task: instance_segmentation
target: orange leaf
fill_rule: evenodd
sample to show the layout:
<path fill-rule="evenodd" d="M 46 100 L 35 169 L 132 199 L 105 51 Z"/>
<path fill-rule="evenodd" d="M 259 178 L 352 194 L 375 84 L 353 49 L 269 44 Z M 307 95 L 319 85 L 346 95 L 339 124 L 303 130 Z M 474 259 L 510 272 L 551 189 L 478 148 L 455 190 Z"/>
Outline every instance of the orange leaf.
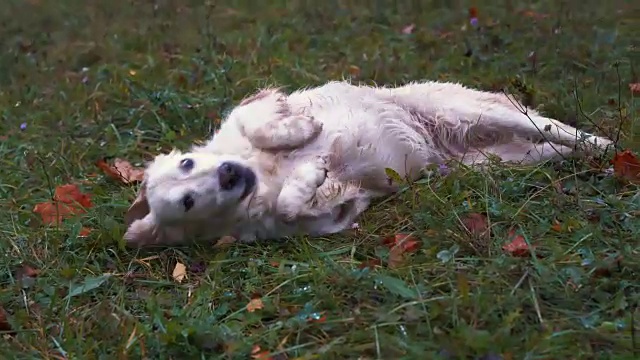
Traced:
<path fill-rule="evenodd" d="M 254 345 L 251 352 L 251 356 L 253 359 L 264 360 L 270 360 L 273 359 L 267 355 L 269 355 L 269 351 L 262 351 L 260 346 L 258 345 Z"/>
<path fill-rule="evenodd" d="M 54 195 L 54 200 L 62 202 L 69 204 L 78 204 L 85 208 L 91 208 L 93 205 L 90 198 L 89 194 L 83 194 L 80 190 L 78 186 L 74 184 L 67 184 L 65 185 L 61 185 L 56 187 Z"/>
<path fill-rule="evenodd" d="M 250 300 L 246 307 L 248 312 L 253 312 L 260 309 L 263 309 L 263 305 L 264 306 L 262 301 L 261 298 L 254 298 Z"/>
<path fill-rule="evenodd" d="M 508 243 L 503 246 L 503 250 L 504 250 L 508 253 L 513 256 L 520 257 L 524 257 L 530 255 L 530 249 L 524 237 L 520 234 L 516 235 L 514 229 L 509 231 L 509 236 L 512 240 Z"/>
<path fill-rule="evenodd" d="M 391 249 L 389 253 L 388 264 L 389 268 L 395 268 L 400 267 L 404 263 L 405 257 L 405 253 L 417 251 L 420 246 L 420 242 L 414 236 L 405 234 L 396 234 L 396 235 L 383 238 L 382 242 Z"/>
<path fill-rule="evenodd" d="M 616 176 L 631 182 L 640 182 L 640 162 L 636 156 L 631 150 L 627 149 L 623 151 L 615 154 L 613 159 L 610 161 L 614 169 L 614 173 Z"/>
<path fill-rule="evenodd" d="M 556 220 L 555 219 L 553 226 L 552 224 L 551 229 L 557 232 L 562 232 L 562 224 Z"/>
<path fill-rule="evenodd" d="M 78 237 L 83 237 L 81 238 L 88 237 L 92 230 L 93 229 L 91 229 L 87 227 L 82 227 L 79 233 Z"/>
<path fill-rule="evenodd" d="M 59 224 L 65 218 L 86 212 L 86 209 L 93 206 L 89 195 L 81 192 L 77 185 L 73 184 L 67 184 L 56 187 L 53 201 L 36 204 L 33 211 L 41 216 L 42 220 L 45 224 Z"/>
<path fill-rule="evenodd" d="M 640 94 L 640 83 L 630 83 L 629 85 L 629 89 L 630 89 L 632 93 L 637 95 Z"/>
<path fill-rule="evenodd" d="M 113 165 L 108 164 L 107 162 L 102 159 L 97 161 L 96 164 L 105 174 L 125 184 L 131 184 L 139 182 L 143 180 L 144 176 L 144 169 L 134 167 L 131 163 L 126 160 L 117 157 L 114 161 Z"/>
<path fill-rule="evenodd" d="M 468 12 L 469 14 L 469 18 L 477 18 L 478 16 L 478 9 L 475 7 L 470 7 Z"/>
<path fill-rule="evenodd" d="M 396 235 L 383 238 L 382 243 L 390 248 L 398 246 L 405 252 L 413 252 L 417 251 L 420 246 L 420 241 L 415 238 L 414 236 L 405 234 L 396 234 Z"/>
<path fill-rule="evenodd" d="M 349 70 L 350 75 L 354 77 L 358 77 L 359 76 L 361 71 L 359 67 L 355 65 L 350 65 L 348 70 Z"/>

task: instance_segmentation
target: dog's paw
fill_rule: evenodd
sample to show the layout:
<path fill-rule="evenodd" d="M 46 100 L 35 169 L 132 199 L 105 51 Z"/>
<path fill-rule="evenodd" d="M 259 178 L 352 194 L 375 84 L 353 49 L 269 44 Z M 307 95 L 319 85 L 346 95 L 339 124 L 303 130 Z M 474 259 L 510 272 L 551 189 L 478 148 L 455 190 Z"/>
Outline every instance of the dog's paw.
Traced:
<path fill-rule="evenodd" d="M 322 185 L 325 181 L 327 177 L 328 167 L 328 160 L 326 156 L 317 156 L 312 164 L 314 169 L 309 173 L 313 178 L 313 183 L 318 187 Z"/>

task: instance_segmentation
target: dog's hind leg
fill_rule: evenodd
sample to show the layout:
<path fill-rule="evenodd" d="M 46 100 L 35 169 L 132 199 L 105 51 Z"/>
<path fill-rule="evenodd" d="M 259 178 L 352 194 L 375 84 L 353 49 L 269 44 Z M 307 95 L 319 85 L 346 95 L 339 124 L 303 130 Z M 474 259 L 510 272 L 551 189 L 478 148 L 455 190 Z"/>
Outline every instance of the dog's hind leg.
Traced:
<path fill-rule="evenodd" d="M 517 139 L 507 143 L 493 145 L 482 148 L 471 150 L 462 156 L 460 160 L 463 163 L 468 165 L 477 164 L 483 164 L 488 162 L 491 156 L 497 156 L 501 161 L 522 164 L 530 164 L 542 162 L 547 160 L 560 159 L 572 153 L 573 149 L 559 144 L 543 143 L 537 144 L 521 139 Z"/>
<path fill-rule="evenodd" d="M 543 138 L 547 141 L 571 147 L 575 147 L 583 142 L 598 150 L 603 150 L 613 142 L 609 139 L 590 134 L 556 120 L 542 116 L 537 111 L 522 106 L 515 101 L 503 94 L 491 93 L 467 88 L 457 84 L 428 82 L 411 84 L 394 89 L 379 90 L 381 95 L 391 96 L 392 101 L 419 116 L 423 132 L 430 127 L 440 129 L 452 129 L 457 132 L 459 138 L 465 137 L 468 131 L 474 128 L 489 132 L 533 139 Z M 432 137 L 439 135 L 431 133 Z M 587 150 L 593 150 L 587 146 Z"/>
<path fill-rule="evenodd" d="M 311 116 L 304 113 L 302 109 L 293 111 L 287 102 L 287 95 L 275 89 L 263 90 L 241 102 L 230 114 L 227 121 L 236 123 L 242 133 L 255 147 L 266 150 L 291 150 L 302 146 L 317 136 L 322 131 L 322 123 Z"/>

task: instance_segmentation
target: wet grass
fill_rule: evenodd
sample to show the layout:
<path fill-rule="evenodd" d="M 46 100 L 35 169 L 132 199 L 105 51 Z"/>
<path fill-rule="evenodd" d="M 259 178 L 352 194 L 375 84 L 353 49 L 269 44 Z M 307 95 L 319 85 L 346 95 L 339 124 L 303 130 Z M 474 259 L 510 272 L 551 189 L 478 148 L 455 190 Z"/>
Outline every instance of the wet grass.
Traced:
<path fill-rule="evenodd" d="M 638 327 L 640 202 L 636 187 L 623 185 L 605 171 L 608 159 L 575 159 L 529 167 L 492 167 L 488 173 L 452 166 L 448 174 L 437 174 L 406 187 L 405 191 L 372 207 L 352 231 L 325 238 L 300 237 L 289 241 L 224 247 L 188 246 L 140 252 L 123 248 L 123 214 L 137 190 L 104 176 L 94 164 L 99 158 L 121 157 L 139 165 L 161 151 L 205 140 L 232 106 L 259 87 L 272 83 L 294 89 L 349 77 L 365 83 L 396 84 L 425 79 L 459 82 L 485 90 L 511 92 L 559 120 L 616 138 L 620 128 L 620 146 L 639 150 L 638 105 L 627 85 L 638 81 L 640 12 L 624 1 L 503 2 L 478 7 L 479 27 L 469 24 L 468 2 L 420 1 L 304 2 L 275 0 L 261 5 L 241 0 L 79 3 L 75 1 L 7 0 L 0 11 L 2 38 L 0 58 L 0 136 L 1 182 L 0 243 L 2 247 L 0 304 L 4 310 L 2 357 L 16 359 L 137 359 L 256 358 L 265 351 L 274 359 L 348 358 L 377 359 L 630 359 L 638 357 Z M 60 228 L 45 227 L 33 210 L 36 204 L 51 199 L 55 186 L 76 183 L 92 198 L 93 207 L 80 217 L 66 220 Z M 383 240 L 396 234 L 409 234 L 421 245 L 400 262 Z M 534 249 L 521 257 L 503 250 L 514 230 Z M 490 229 L 481 234 L 464 227 L 483 213 Z M 179 284 L 171 278 L 177 261 L 187 266 L 187 278 Z M 264 308 L 251 312 L 245 305 L 259 297 Z M 78 237 L 82 226 L 93 229 L 87 237 Z"/>

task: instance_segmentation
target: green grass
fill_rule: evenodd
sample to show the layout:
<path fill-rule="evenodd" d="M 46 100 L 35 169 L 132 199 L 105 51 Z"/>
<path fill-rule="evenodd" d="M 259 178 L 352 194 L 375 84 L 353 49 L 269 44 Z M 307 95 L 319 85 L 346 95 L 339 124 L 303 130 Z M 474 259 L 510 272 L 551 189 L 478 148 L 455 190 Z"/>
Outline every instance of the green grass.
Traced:
<path fill-rule="evenodd" d="M 353 76 L 364 83 L 397 84 L 424 79 L 456 81 L 485 90 L 515 92 L 553 118 L 614 137 L 621 128 L 620 146 L 640 150 L 639 108 L 627 85 L 638 81 L 640 14 L 628 1 L 506 1 L 478 3 L 481 30 L 468 26 L 467 1 L 273 1 L 264 3 L 242 0 L 136 2 L 119 0 L 108 2 L 6 0 L 0 11 L 2 37 L 0 57 L 0 171 L 0 243 L 2 247 L 0 303 L 7 316 L 0 354 L 7 359 L 247 359 L 256 345 L 278 359 L 338 358 L 343 359 L 626 359 L 640 358 L 638 301 L 640 297 L 640 199 L 635 186 L 625 186 L 590 161 L 575 159 L 529 167 L 493 167 L 485 173 L 459 167 L 411 185 L 401 194 L 375 205 L 359 220 L 359 229 L 333 236 L 218 248 L 193 246 L 133 251 L 122 246 L 123 214 L 135 195 L 136 188 L 119 184 L 101 174 L 94 163 L 104 157 L 123 157 L 139 165 L 159 152 L 205 140 L 225 113 L 246 95 L 267 84 L 283 85 L 289 90 Z M 47 228 L 33 212 L 34 204 L 50 200 L 55 186 L 75 182 L 92 195 L 93 206 L 82 218 L 66 220 L 60 229 Z M 398 233 L 412 234 L 422 245 L 402 266 L 390 268 L 383 238 Z M 514 227 L 535 247 L 535 256 L 513 257 L 502 249 Z M 471 213 L 487 213 L 491 228 L 490 237 L 469 235 L 461 223 Z M 177 261 L 188 266 L 188 279 L 178 284 L 170 276 Z M 252 312 L 245 311 L 247 302 L 260 295 L 265 308 Z M 536 20 L 516 13 L 526 9 L 550 16 Z M 24 263 L 40 271 L 36 278 L 24 274 Z M 82 225 L 94 229 L 87 238 L 77 237 Z M 361 264 L 377 259 L 382 266 L 362 268 Z M 413 34 L 402 34 L 402 27 L 415 23 Z M 557 220 L 561 231 L 551 229 Z"/>

